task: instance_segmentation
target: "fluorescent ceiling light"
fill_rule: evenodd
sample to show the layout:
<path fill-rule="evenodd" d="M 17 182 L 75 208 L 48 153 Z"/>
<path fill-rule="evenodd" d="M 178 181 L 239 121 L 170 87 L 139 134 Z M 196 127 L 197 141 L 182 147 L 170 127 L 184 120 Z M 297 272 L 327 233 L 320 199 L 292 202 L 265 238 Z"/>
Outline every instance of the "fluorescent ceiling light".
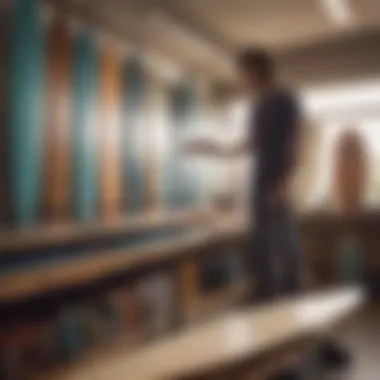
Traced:
<path fill-rule="evenodd" d="M 325 10 L 332 21 L 339 25 L 346 25 L 352 22 L 353 18 L 353 13 L 348 0 L 320 0 Z"/>

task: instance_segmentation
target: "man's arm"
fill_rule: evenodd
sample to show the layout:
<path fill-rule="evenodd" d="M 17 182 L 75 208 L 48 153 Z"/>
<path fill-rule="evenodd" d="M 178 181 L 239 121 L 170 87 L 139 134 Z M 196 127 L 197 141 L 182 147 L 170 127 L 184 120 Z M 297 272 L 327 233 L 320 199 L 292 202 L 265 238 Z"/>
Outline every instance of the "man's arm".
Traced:
<path fill-rule="evenodd" d="M 242 140 L 229 145 L 223 145 L 212 139 L 204 139 L 195 141 L 189 143 L 184 149 L 185 153 L 195 155 L 207 155 L 222 158 L 234 158 L 246 155 L 252 153 L 252 147 L 248 140 Z"/>

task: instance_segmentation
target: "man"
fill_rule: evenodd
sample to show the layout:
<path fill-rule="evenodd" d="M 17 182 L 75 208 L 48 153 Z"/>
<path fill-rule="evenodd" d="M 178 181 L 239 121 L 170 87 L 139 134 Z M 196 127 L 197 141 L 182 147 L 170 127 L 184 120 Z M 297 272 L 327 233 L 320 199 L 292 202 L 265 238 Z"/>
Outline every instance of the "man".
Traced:
<path fill-rule="evenodd" d="M 250 248 L 252 252 L 252 259 L 251 267 L 254 272 L 255 284 L 254 300 L 271 300 L 280 293 L 297 293 L 301 288 L 301 266 L 296 227 L 292 213 L 291 188 L 292 176 L 296 165 L 297 147 L 300 114 L 297 100 L 292 93 L 279 85 L 277 79 L 273 60 L 265 51 L 258 49 L 248 49 L 242 53 L 238 60 L 238 65 L 244 80 L 255 99 L 252 108 L 252 116 L 250 122 L 249 139 L 236 145 L 223 148 L 210 141 L 197 142 L 189 149 L 194 152 L 208 153 L 225 157 L 243 154 L 253 154 L 256 159 L 253 193 L 251 197 L 251 214 L 253 218 Z"/>
<path fill-rule="evenodd" d="M 296 164 L 297 148 L 300 120 L 300 114 L 297 100 L 291 92 L 279 86 L 277 80 L 273 61 L 267 53 L 261 50 L 249 49 L 242 54 L 239 60 L 239 67 L 250 88 L 257 94 L 254 112 L 250 127 L 251 138 L 248 144 L 250 151 L 256 155 L 256 171 L 252 206 L 254 218 L 253 222 L 256 244 L 252 244 L 253 256 L 253 268 L 255 275 L 256 299 L 265 300 L 272 300 L 279 292 L 296 293 L 301 290 L 301 269 L 296 227 L 292 213 L 292 201 L 291 196 L 292 178 Z"/>
<path fill-rule="evenodd" d="M 303 264 L 296 222 L 293 214 L 292 195 L 292 180 L 297 164 L 297 156 L 301 117 L 298 101 L 292 91 L 281 86 L 278 81 L 273 60 L 266 52 L 260 49 L 249 48 L 239 56 L 238 64 L 243 78 L 254 98 L 250 123 L 249 139 L 234 146 L 221 147 L 211 141 L 197 142 L 189 148 L 191 152 L 207 153 L 224 157 L 246 154 L 253 154 L 256 159 L 254 183 L 251 199 L 252 230 L 249 248 L 252 252 L 252 273 L 255 280 L 253 299 L 259 301 L 270 301 L 280 294 L 296 294 L 302 291 L 302 280 L 305 269 Z M 321 348 L 321 358 L 326 365 L 345 364 L 345 354 L 334 344 L 328 343 Z M 286 379 L 302 379 L 298 370 L 278 377 Z"/>

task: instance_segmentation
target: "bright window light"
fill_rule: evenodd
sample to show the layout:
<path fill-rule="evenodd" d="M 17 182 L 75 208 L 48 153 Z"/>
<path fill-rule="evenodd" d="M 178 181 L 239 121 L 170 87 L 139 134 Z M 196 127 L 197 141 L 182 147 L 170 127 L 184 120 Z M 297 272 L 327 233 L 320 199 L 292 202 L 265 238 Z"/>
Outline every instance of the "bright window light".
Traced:
<path fill-rule="evenodd" d="M 349 4 L 348 0 L 320 0 L 322 5 L 324 8 L 328 16 L 332 21 L 338 25 L 342 25 L 343 26 L 351 23 L 353 19 L 353 14 L 352 9 Z"/>
<path fill-rule="evenodd" d="M 355 111 L 358 114 L 365 110 L 379 110 L 380 114 L 380 79 L 370 81 L 350 84 L 339 86 L 310 89 L 305 91 L 302 95 L 305 109 L 310 115 L 315 116 L 339 114 L 342 116 L 348 112 L 352 115 Z"/>
<path fill-rule="evenodd" d="M 320 126 L 320 139 L 319 157 L 316 163 L 313 189 L 308 200 L 311 207 L 325 204 L 327 200 L 331 199 L 332 173 L 334 165 L 334 151 L 339 137 L 348 129 L 357 131 L 361 136 L 366 146 L 367 157 L 369 161 L 368 174 L 368 182 L 365 197 L 365 204 L 369 207 L 377 207 L 380 203 L 380 173 L 379 169 L 380 157 L 380 79 L 375 78 L 371 81 L 365 81 L 336 86 L 328 86 L 317 88 L 310 88 L 302 93 L 302 97 L 308 117 Z"/>

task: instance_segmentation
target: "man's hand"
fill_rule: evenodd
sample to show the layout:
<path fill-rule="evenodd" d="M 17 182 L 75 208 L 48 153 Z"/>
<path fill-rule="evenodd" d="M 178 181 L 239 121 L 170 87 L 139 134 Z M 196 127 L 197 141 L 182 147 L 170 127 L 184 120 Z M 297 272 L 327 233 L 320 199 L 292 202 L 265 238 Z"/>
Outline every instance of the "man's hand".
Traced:
<path fill-rule="evenodd" d="M 183 154 L 196 155 L 207 155 L 227 159 L 239 157 L 244 155 L 250 152 L 250 148 L 246 141 L 244 140 L 232 145 L 224 145 L 219 142 L 212 139 L 204 139 L 196 141 L 187 143 L 183 149 Z"/>
<path fill-rule="evenodd" d="M 183 149 L 183 153 L 185 154 L 192 155 L 217 155 L 220 151 L 219 147 L 215 141 L 211 140 L 198 140 L 200 141 L 191 142 L 185 145 Z"/>
<path fill-rule="evenodd" d="M 268 198 L 270 206 L 275 207 L 279 205 L 283 204 L 290 200 L 290 187 L 291 189 L 290 181 L 286 180 L 286 181 L 281 182 L 272 189 L 269 191 Z"/>

